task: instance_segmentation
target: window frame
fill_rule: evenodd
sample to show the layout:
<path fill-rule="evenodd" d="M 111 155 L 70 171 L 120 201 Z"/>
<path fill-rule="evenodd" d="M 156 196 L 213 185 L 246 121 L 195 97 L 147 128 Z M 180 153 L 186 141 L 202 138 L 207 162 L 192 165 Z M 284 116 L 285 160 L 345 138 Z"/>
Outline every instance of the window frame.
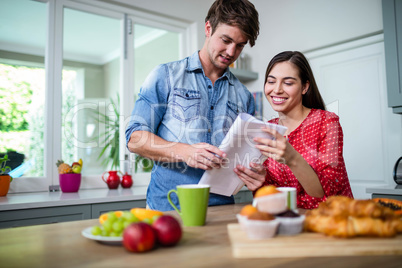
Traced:
<path fill-rule="evenodd" d="M 181 36 L 180 58 L 190 55 L 196 48 L 197 41 L 196 28 L 194 24 L 156 15 L 110 3 L 79 0 L 32 0 L 47 4 L 47 36 L 45 54 L 45 73 L 46 79 L 45 88 L 45 103 L 44 162 L 44 177 L 29 177 L 17 178 L 11 183 L 9 193 L 49 191 L 51 186 L 59 185 L 57 168 L 55 164 L 57 159 L 61 159 L 62 152 L 61 148 L 62 136 L 62 81 L 63 59 L 63 30 L 64 8 L 68 8 L 112 18 L 119 19 L 121 23 L 120 33 L 121 39 L 120 64 L 120 85 L 119 92 L 121 97 L 120 108 L 120 124 L 121 128 L 120 135 L 120 164 L 123 168 L 125 156 L 130 154 L 125 145 L 124 128 L 130 117 L 131 112 L 134 106 L 134 83 L 132 74 L 134 70 L 134 51 L 133 40 L 125 30 L 128 23 L 131 19 L 132 26 L 137 23 L 176 32 Z M 106 188 L 105 184 L 101 179 L 101 174 L 83 177 L 80 189 Z M 150 177 L 150 173 L 131 174 L 138 185 L 148 185 Z"/>

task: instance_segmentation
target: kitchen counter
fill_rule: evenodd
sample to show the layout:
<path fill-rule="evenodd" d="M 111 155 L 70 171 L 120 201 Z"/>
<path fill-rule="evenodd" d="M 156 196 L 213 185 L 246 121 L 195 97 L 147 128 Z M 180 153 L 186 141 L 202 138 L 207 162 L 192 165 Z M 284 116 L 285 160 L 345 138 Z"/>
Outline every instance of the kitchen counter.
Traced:
<path fill-rule="evenodd" d="M 54 192 L 21 193 L 13 194 L 8 194 L 4 197 L 0 197 L 0 211 L 1 211 L 36 208 L 40 208 L 60 206 L 82 205 L 87 204 L 92 204 L 108 202 L 117 202 L 139 200 L 145 200 L 146 194 L 147 186 L 138 186 L 127 189 L 120 188 L 115 190 L 103 189 L 80 190 L 75 193 L 64 193 L 60 191 Z"/>
<path fill-rule="evenodd" d="M 372 198 L 378 198 L 382 197 L 383 198 L 389 198 L 393 199 L 400 200 L 402 201 L 402 185 L 388 185 L 386 186 L 379 186 L 371 188 L 366 188 L 366 192 L 372 194 Z"/>
<path fill-rule="evenodd" d="M 233 257 L 227 229 L 227 224 L 236 223 L 236 215 L 245 204 L 230 205 L 209 207 L 205 226 L 197 227 L 183 227 L 183 237 L 179 244 L 174 247 L 166 248 L 161 247 L 146 253 L 132 253 L 127 251 L 121 246 L 105 245 L 86 238 L 81 235 L 83 229 L 99 224 L 97 219 L 67 222 L 52 224 L 4 229 L 0 230 L 0 258 L 2 267 L 86 267 L 218 267 L 368 267 L 398 267 L 402 262 L 402 255 L 372 256 L 366 256 L 283 258 L 257 259 L 259 258 L 239 259 Z M 178 218 L 178 214 L 174 210 L 168 213 Z"/>

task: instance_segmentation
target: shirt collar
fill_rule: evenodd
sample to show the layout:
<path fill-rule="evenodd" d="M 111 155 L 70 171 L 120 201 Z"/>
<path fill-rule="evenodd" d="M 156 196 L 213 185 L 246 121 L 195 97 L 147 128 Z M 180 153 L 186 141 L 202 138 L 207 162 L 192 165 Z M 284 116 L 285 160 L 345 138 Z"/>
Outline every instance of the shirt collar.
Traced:
<path fill-rule="evenodd" d="M 191 71 L 201 70 L 204 74 L 201 62 L 199 56 L 199 51 L 194 52 L 189 58 L 188 64 L 187 67 L 187 71 L 193 72 Z M 229 68 L 227 68 L 221 78 L 225 77 L 228 79 L 229 83 L 233 85 L 234 84 L 233 79 L 234 79 L 234 75 L 231 73 Z"/>

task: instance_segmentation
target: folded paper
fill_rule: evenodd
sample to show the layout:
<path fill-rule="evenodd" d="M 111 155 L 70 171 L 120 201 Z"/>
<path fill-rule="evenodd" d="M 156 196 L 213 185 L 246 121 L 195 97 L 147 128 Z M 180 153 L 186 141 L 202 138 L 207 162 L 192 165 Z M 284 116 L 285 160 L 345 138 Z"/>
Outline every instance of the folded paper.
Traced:
<path fill-rule="evenodd" d="M 287 128 L 281 125 L 266 123 L 246 113 L 240 113 L 226 135 L 219 147 L 219 149 L 227 154 L 224 165 L 219 169 L 213 169 L 205 171 L 198 184 L 206 184 L 211 185 L 210 192 L 222 195 L 229 196 L 237 194 L 244 184 L 233 170 L 239 164 L 249 168 L 251 162 L 262 163 L 266 160 L 265 156 L 261 154 L 260 150 L 255 147 L 255 143 L 253 139 L 256 137 L 269 138 L 274 140 L 273 136 L 261 130 L 268 127 L 272 129 L 276 129 L 282 136 L 286 132 Z"/>

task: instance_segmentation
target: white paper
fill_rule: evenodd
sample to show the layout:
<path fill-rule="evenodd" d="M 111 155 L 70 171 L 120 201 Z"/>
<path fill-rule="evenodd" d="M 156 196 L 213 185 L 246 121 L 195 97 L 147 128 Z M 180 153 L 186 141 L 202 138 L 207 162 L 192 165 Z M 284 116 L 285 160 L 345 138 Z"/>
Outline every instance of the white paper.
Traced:
<path fill-rule="evenodd" d="M 198 184 L 209 184 L 211 187 L 209 192 L 227 196 L 235 195 L 244 185 L 243 181 L 241 181 L 233 170 L 239 164 L 249 168 L 251 162 L 263 163 L 267 158 L 255 147 L 254 137 L 260 137 L 274 139 L 272 135 L 262 131 L 262 128 L 267 127 L 275 129 L 282 135 L 286 132 L 287 128 L 283 126 L 275 124 L 265 123 L 246 113 L 240 113 L 226 135 L 219 147 L 219 149 L 227 154 L 226 164 L 219 169 L 213 169 L 205 171 Z"/>

